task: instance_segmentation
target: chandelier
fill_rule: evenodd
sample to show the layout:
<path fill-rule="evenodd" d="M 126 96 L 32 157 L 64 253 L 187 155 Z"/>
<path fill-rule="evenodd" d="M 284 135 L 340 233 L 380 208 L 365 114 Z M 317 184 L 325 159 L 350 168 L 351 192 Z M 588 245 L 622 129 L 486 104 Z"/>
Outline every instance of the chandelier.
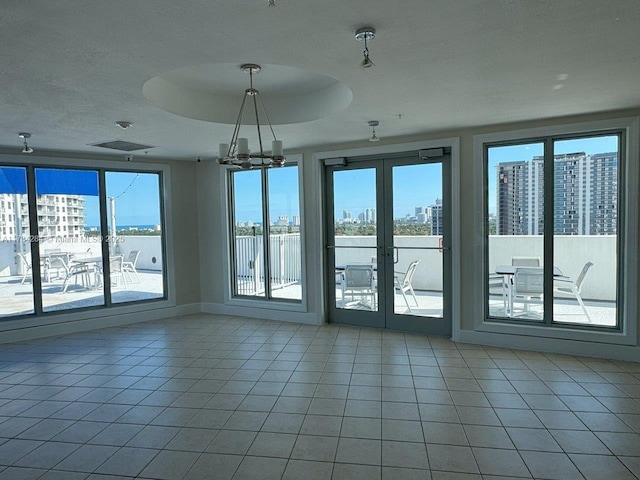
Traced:
<path fill-rule="evenodd" d="M 230 165 L 245 169 L 279 167 L 283 166 L 285 162 L 282 141 L 277 139 L 258 90 L 253 87 L 253 75 L 261 71 L 261 67 L 256 64 L 245 64 L 240 67 L 242 71 L 249 73 L 250 77 L 250 87 L 245 92 L 230 143 L 220 143 L 218 163 L 222 165 Z M 259 149 L 259 153 L 251 153 L 249 149 L 248 138 L 239 137 L 240 130 L 245 109 L 248 103 L 252 103 L 255 116 Z M 258 103 L 273 136 L 271 155 L 264 154 L 262 134 L 260 124 Z"/>

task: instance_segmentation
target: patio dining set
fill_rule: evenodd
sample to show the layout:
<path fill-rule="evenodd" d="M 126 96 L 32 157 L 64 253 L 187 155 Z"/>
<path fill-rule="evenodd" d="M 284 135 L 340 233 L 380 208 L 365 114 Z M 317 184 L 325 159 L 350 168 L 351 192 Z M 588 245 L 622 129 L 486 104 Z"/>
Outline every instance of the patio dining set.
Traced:
<path fill-rule="evenodd" d="M 93 290 L 101 288 L 103 284 L 103 257 L 94 255 L 90 249 L 82 253 L 62 251 L 62 249 L 45 249 L 40 256 L 40 265 L 43 282 L 58 284 L 62 287 L 54 292 L 63 293 L 84 290 Z M 130 284 L 141 282 L 136 266 L 141 250 L 132 250 L 125 259 L 123 254 L 109 255 L 109 272 L 112 285 L 117 287 L 123 285 L 126 290 Z M 33 269 L 29 252 L 17 252 L 23 265 L 22 285 L 28 278 L 32 278 Z"/>

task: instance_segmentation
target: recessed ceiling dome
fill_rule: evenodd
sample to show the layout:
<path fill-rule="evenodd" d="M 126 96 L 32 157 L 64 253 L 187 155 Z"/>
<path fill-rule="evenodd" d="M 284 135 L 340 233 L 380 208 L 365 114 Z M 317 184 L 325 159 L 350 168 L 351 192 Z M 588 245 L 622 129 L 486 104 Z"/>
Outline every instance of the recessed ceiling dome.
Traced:
<path fill-rule="evenodd" d="M 171 71 L 148 80 L 143 87 L 143 94 L 150 103 L 164 110 L 184 117 L 217 123 L 235 124 L 245 89 L 249 87 L 249 76 L 240 69 L 240 64 L 209 64 L 186 67 Z M 261 64 L 262 70 L 258 75 L 254 75 L 254 87 L 259 90 L 272 124 L 277 125 L 299 123 L 321 119 L 345 109 L 351 102 L 353 98 L 352 92 L 346 85 L 334 78 L 317 73 L 288 66 Z M 255 124 L 254 115 L 242 120 L 244 124 Z"/>

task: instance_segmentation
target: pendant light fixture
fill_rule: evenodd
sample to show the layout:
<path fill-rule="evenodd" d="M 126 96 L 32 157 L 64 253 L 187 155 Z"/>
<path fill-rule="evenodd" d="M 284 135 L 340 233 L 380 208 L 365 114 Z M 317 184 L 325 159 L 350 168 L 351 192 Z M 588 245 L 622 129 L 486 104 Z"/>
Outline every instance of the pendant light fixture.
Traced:
<path fill-rule="evenodd" d="M 370 138 L 369 139 L 370 142 L 377 142 L 381 139 L 376 135 L 375 128 L 375 127 L 379 125 L 379 121 L 375 120 L 368 121 L 368 125 L 372 127 L 372 133 Z"/>
<path fill-rule="evenodd" d="M 370 60 L 368 45 L 368 41 L 374 39 L 376 34 L 375 28 L 371 27 L 363 27 L 356 30 L 355 34 L 355 38 L 360 41 L 364 41 L 365 46 L 363 52 L 364 58 L 360 64 L 360 68 L 370 68 L 376 65 Z"/>
<path fill-rule="evenodd" d="M 32 137 L 30 133 L 19 133 L 19 138 L 23 139 L 23 142 L 24 146 L 22 150 L 22 153 L 24 153 L 28 154 L 33 153 L 34 150 L 29 146 L 27 140 Z"/>
<path fill-rule="evenodd" d="M 230 165 L 245 169 L 279 167 L 283 166 L 285 162 L 285 157 L 283 153 L 283 142 L 277 139 L 258 90 L 253 87 L 253 75 L 261 71 L 261 66 L 254 64 L 243 64 L 240 69 L 250 75 L 250 87 L 245 92 L 230 143 L 220 143 L 218 163 L 222 165 Z M 253 109 L 255 116 L 259 149 L 259 153 L 250 153 L 248 139 L 244 137 L 239 137 L 244 111 L 249 97 L 249 103 L 253 103 Z M 259 103 L 268 126 L 273 136 L 271 155 L 264 154 L 258 105 Z"/>

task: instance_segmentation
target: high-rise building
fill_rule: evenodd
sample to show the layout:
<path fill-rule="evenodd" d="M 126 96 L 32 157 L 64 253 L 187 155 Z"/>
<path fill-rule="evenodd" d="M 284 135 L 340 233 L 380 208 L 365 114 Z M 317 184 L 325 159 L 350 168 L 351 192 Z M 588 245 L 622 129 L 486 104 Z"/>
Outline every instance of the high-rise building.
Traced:
<path fill-rule="evenodd" d="M 376 221 L 376 212 L 375 208 L 369 208 L 363 213 L 365 213 L 365 217 L 364 221 L 367 223 L 375 223 Z"/>
<path fill-rule="evenodd" d="M 285 215 L 282 215 L 278 217 L 277 224 L 279 226 L 288 226 L 289 224 L 289 217 Z"/>
<path fill-rule="evenodd" d="M 351 219 L 351 212 L 349 210 L 343 209 L 342 214 L 342 218 L 345 219 Z"/>
<path fill-rule="evenodd" d="M 617 229 L 617 200 L 618 156 L 616 152 L 588 155 L 583 152 L 557 155 L 554 158 L 554 234 L 559 235 L 596 235 L 615 234 Z M 544 216 L 544 169 L 542 156 L 536 156 L 530 161 L 502 162 L 497 165 L 497 200 L 496 231 L 497 235 L 539 235 L 543 234 Z"/>
<path fill-rule="evenodd" d="M 429 206 L 430 212 L 431 235 L 443 235 L 444 231 L 442 198 L 437 198 L 435 204 Z"/>
<path fill-rule="evenodd" d="M 43 239 L 62 238 L 85 238 L 85 201 L 83 197 L 78 195 L 58 195 L 49 194 L 45 195 L 37 195 L 36 200 L 37 204 L 38 236 Z M 30 235 L 28 206 L 26 194 L 0 194 L 0 226 L 1 238 L 8 240 L 14 240 L 20 236 L 24 238 Z"/>
<path fill-rule="evenodd" d="M 294 215 L 293 218 L 293 225 L 296 226 L 300 226 L 300 216 L 298 215 Z"/>

